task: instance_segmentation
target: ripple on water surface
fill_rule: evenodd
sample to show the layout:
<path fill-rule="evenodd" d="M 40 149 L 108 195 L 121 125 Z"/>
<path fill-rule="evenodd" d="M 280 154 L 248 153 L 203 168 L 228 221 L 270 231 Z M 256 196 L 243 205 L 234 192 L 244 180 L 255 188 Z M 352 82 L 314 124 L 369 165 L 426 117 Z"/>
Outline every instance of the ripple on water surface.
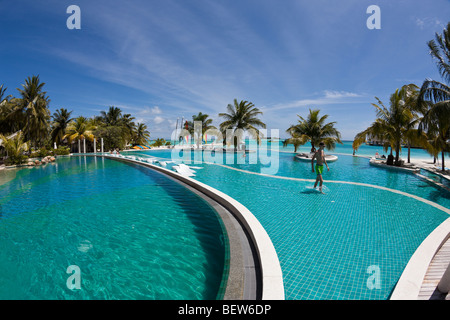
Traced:
<path fill-rule="evenodd" d="M 205 201 L 175 182 L 151 170 L 114 161 L 88 158 L 59 159 L 56 165 L 23 170 L 15 179 L 0 186 L 0 295 L 0 299 L 214 299 L 218 296 L 224 268 L 225 247 L 222 234 L 222 227 L 215 212 Z M 72 291 L 67 288 L 66 282 L 70 275 L 66 271 L 69 265 L 78 265 L 81 272 L 81 289 Z"/>

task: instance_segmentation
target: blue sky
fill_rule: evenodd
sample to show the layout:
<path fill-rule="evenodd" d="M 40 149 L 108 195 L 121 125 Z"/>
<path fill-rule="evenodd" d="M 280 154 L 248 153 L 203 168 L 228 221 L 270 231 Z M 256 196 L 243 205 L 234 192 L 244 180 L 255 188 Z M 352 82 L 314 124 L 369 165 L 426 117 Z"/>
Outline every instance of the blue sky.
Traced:
<path fill-rule="evenodd" d="M 218 116 L 234 99 L 251 101 L 264 112 L 262 119 L 270 129 L 279 129 L 282 137 L 289 126 L 297 122 L 297 114 L 307 117 L 308 109 L 318 108 L 333 121 L 345 140 L 349 140 L 372 123 L 376 113 L 371 105 L 377 95 L 387 106 L 391 92 L 405 84 L 414 83 L 420 86 L 426 78 L 441 79 L 425 45 L 450 22 L 450 0 L 415 1 L 411 0 L 382 1 L 350 0 L 335 1 L 329 0 L 229 0 L 55 1 L 0 1 L 0 26 L 2 33 L 0 44 L 0 83 L 8 87 L 7 94 L 15 95 L 28 76 L 39 75 L 51 100 L 50 107 L 51 112 L 63 107 L 73 111 L 73 115 L 93 116 L 113 105 L 148 125 L 152 138 L 170 137 L 177 118 L 189 118 L 201 111 L 210 115 L 216 126 L 221 122 Z M 67 7 L 74 4 L 81 8 L 81 30 L 70 30 L 66 27 Z M 381 10 L 381 30 L 370 30 L 366 27 L 367 7 L 377 4 Z"/>

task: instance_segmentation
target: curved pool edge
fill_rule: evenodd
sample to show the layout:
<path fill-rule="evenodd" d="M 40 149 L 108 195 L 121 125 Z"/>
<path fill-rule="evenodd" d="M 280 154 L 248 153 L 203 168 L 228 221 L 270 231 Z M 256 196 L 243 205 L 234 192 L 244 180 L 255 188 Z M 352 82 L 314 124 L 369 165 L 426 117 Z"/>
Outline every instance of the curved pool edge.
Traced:
<path fill-rule="evenodd" d="M 284 300 L 285 298 L 282 269 L 275 248 L 268 234 L 256 217 L 243 205 L 233 198 L 218 190 L 198 181 L 162 167 L 128 158 L 107 155 L 89 154 L 82 154 L 73 156 L 89 156 L 102 157 L 114 160 L 124 161 L 148 167 L 184 183 L 212 199 L 221 205 L 235 217 L 245 229 L 249 236 L 255 249 L 260 269 L 261 297 L 262 300 Z"/>
<path fill-rule="evenodd" d="M 416 250 L 410 259 L 395 287 L 391 295 L 390 300 L 416 300 L 418 299 L 421 287 L 429 266 L 433 258 L 440 248 L 450 237 L 450 218 L 448 218 L 437 227 L 434 231 L 430 233 Z"/>

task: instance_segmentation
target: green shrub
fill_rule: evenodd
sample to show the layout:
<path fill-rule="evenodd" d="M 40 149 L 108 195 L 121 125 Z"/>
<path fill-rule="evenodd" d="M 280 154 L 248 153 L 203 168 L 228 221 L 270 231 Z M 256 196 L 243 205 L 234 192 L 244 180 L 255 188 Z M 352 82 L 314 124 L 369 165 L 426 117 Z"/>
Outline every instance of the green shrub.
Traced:
<path fill-rule="evenodd" d="M 42 158 L 44 157 L 53 155 L 53 151 L 49 150 L 44 147 L 30 154 L 30 158 Z"/>
<path fill-rule="evenodd" d="M 69 155 L 70 153 L 70 148 L 65 146 L 57 146 L 59 147 L 55 150 L 54 151 L 55 155 Z"/>
<path fill-rule="evenodd" d="M 25 163 L 25 161 L 29 158 L 25 155 L 22 154 L 15 156 L 9 156 L 9 157 L 5 159 L 5 164 L 8 165 L 17 165 Z"/>

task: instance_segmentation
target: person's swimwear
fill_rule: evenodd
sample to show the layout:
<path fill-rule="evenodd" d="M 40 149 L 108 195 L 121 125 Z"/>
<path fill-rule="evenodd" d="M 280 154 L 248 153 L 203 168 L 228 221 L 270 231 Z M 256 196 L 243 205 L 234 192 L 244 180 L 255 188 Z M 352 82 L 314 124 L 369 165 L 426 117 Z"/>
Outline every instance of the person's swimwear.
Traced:
<path fill-rule="evenodd" d="M 322 175 L 323 171 L 323 165 L 317 165 L 316 163 L 315 168 L 315 169 L 317 173 L 317 175 Z"/>

